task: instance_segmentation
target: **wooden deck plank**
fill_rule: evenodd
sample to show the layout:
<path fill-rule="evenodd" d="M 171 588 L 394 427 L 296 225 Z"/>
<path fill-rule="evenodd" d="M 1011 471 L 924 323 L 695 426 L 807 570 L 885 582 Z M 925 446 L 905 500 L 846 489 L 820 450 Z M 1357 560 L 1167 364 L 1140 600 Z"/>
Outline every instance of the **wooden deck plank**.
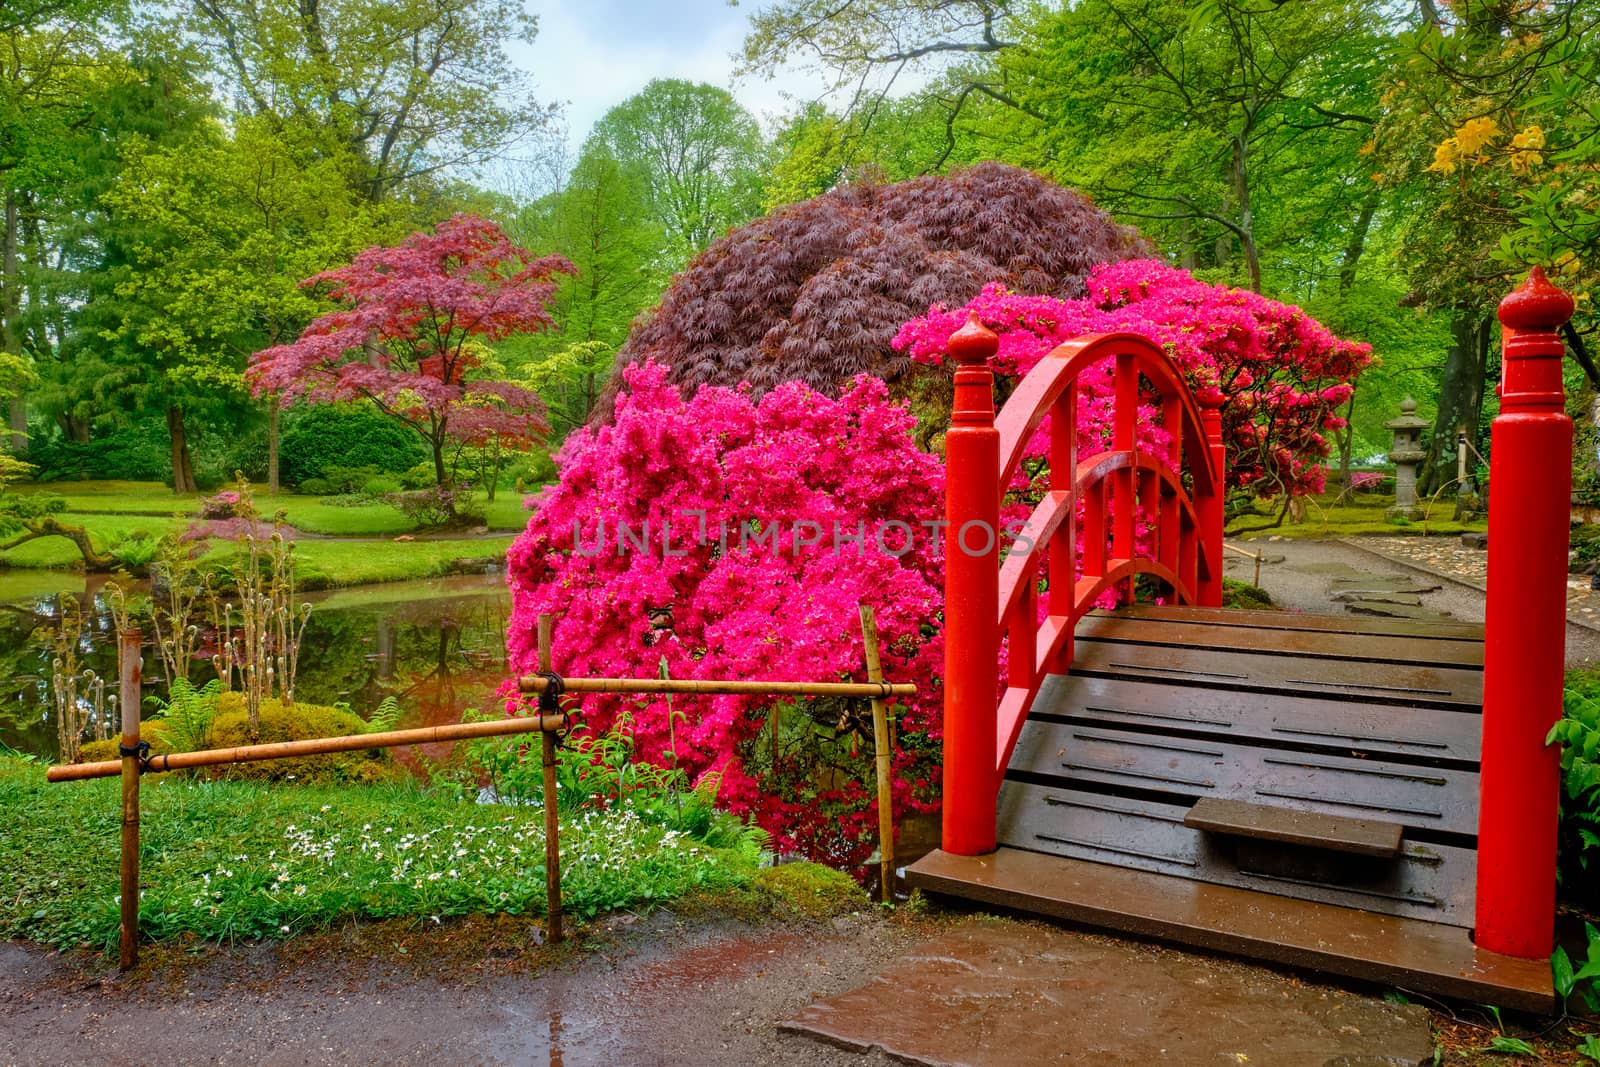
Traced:
<path fill-rule="evenodd" d="M 1433 621 L 1425 622 L 1350 615 L 1323 615 L 1289 612 L 1142 604 L 1136 604 L 1099 614 L 1166 621 L 1250 627 L 1273 630 L 1295 630 L 1419 637 L 1448 641 L 1483 641 L 1484 624 L 1462 621 Z"/>
<path fill-rule="evenodd" d="M 1008 776 L 1025 775 L 1044 784 L 1068 788 L 1156 793 L 1187 805 L 1208 796 L 1278 805 L 1304 811 L 1395 822 L 1417 831 L 1475 837 L 1478 806 L 1478 776 L 1475 770 L 1420 766 L 1321 753 L 1288 752 L 1223 740 L 1166 738 L 1146 733 L 1030 720 L 1025 724 L 1008 769 Z"/>
<path fill-rule="evenodd" d="M 1483 653 L 1482 643 L 1469 641 L 1442 641 L 1424 637 L 1348 632 L 1266 628 L 1155 618 L 1131 618 L 1119 614 L 1091 614 L 1080 621 L 1076 633 L 1080 639 L 1178 646 L 1215 651 L 1247 652 L 1352 661 L 1427 665 L 1482 669 Z"/>
<path fill-rule="evenodd" d="M 1554 1010 L 1555 1000 L 1548 961 L 1515 959 L 1477 949 L 1464 928 L 1404 918 L 1010 848 L 979 857 L 960 857 L 936 850 L 907 869 L 908 883 L 924 890 L 1104 928 L 1457 999 L 1543 1013 Z"/>
<path fill-rule="evenodd" d="M 1161 680 L 1179 684 L 1351 699 L 1369 703 L 1435 707 L 1482 706 L 1482 671 L 1474 669 L 1381 663 L 1354 664 L 1311 657 L 1214 651 L 1184 647 L 1139 645 L 1079 637 L 1074 643 L 1072 672 Z"/>
<path fill-rule="evenodd" d="M 1349 818 L 1221 798 L 1201 798 L 1184 816 L 1183 825 L 1212 833 L 1270 841 L 1295 846 L 1324 849 L 1364 856 L 1388 859 L 1399 853 L 1404 829 L 1399 823 Z"/>
<path fill-rule="evenodd" d="M 1243 690 L 1179 686 L 1156 680 L 1069 674 L 1047 676 L 1032 708 L 1032 715 L 1167 734 L 1225 737 L 1247 743 L 1313 748 L 1346 754 L 1358 753 L 1419 762 L 1447 761 L 1476 765 L 1481 752 L 1481 724 L 1477 705 L 1449 709 L 1400 707 L 1347 700 Z"/>

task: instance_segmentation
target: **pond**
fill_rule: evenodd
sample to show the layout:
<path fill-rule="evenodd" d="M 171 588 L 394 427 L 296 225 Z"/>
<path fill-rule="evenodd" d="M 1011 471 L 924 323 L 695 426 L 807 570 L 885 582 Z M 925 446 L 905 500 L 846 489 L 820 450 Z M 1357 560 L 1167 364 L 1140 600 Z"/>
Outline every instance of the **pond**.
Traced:
<path fill-rule="evenodd" d="M 364 717 L 391 695 L 402 708 L 401 728 L 459 721 L 464 709 L 494 707 L 495 691 L 508 674 L 504 635 L 511 605 L 504 575 L 473 575 L 306 594 L 304 599 L 314 605 L 301 647 L 295 696 L 302 701 L 323 704 L 346 703 Z M 0 744 L 52 760 L 58 754 L 50 688 L 51 662 L 50 635 L 59 629 L 63 608 L 81 610 L 87 624 L 78 651 L 80 663 L 114 686 L 116 674 L 114 626 L 103 580 L 65 573 L 20 572 L 0 575 Z M 165 697 L 167 687 L 157 649 L 145 647 L 145 716 L 151 715 L 150 697 Z M 192 678 L 199 684 L 213 676 L 209 663 L 201 663 Z M 405 764 L 417 766 L 417 749 L 394 750 Z"/>

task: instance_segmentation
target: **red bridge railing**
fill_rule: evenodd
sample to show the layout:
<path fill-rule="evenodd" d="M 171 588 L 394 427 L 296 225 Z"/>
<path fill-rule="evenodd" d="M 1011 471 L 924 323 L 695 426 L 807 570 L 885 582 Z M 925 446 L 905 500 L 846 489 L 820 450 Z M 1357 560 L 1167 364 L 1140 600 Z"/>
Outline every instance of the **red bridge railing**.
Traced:
<path fill-rule="evenodd" d="M 1132 598 L 1136 575 L 1159 578 L 1177 602 L 1210 606 L 1221 604 L 1224 457 L 1219 406 L 1200 407 L 1179 371 L 1156 345 L 1131 334 L 1093 335 L 1057 347 L 1024 378 L 996 419 L 991 361 L 999 340 L 974 317 L 950 339 L 949 352 L 957 364 L 952 425 L 946 437 L 947 497 L 943 849 L 961 855 L 978 855 L 996 848 L 996 798 L 1003 771 L 1044 676 L 1069 669 L 1075 624 L 1109 590 Z M 1049 489 L 1015 537 L 1001 566 L 1001 497 L 1023 460 L 1024 449 L 1049 415 Z M 1078 435 L 1079 379 L 1085 370 L 1113 360 L 1114 393 L 1109 447 L 1086 456 Z M 1158 449 L 1139 439 L 1140 406 L 1151 409 L 1168 442 Z M 1003 633 L 1007 643 L 1007 685 L 997 700 L 996 668 Z M 1046 578 L 1045 613 L 1041 622 L 1038 601 L 1041 577 Z"/>

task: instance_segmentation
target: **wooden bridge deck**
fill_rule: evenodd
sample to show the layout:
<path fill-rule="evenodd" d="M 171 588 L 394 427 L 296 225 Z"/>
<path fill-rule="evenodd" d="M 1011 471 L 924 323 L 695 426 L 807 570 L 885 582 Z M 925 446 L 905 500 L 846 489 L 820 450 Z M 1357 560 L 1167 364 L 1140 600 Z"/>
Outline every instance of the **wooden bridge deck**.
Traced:
<path fill-rule="evenodd" d="M 999 852 L 975 859 L 936 852 L 908 869 L 910 882 L 927 890 L 1444 995 L 1542 1011 L 1554 1003 L 1548 964 L 1483 953 L 1472 945 L 1482 680 L 1482 631 L 1480 626 L 1171 607 L 1137 607 L 1084 618 L 1078 629 L 1071 674 L 1049 678 L 1032 707 L 999 793 Z"/>

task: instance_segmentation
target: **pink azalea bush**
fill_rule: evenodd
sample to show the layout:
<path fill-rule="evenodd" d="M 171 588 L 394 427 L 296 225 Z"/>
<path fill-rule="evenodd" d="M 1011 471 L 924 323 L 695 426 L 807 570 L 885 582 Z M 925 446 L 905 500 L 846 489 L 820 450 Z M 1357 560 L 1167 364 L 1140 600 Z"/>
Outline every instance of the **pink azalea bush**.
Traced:
<path fill-rule="evenodd" d="M 561 481 L 545 491 L 526 530 L 509 550 L 508 565 L 515 603 L 508 640 L 513 667 L 521 674 L 536 667 L 535 620 L 542 611 L 558 614 L 552 653 L 558 671 L 569 674 L 656 677 L 664 660 L 673 679 L 834 680 L 865 677 L 857 605 L 874 607 L 888 677 L 919 682 L 919 694 L 900 707 L 894 790 L 897 807 L 926 808 L 934 802 L 938 731 L 942 552 L 928 528 L 917 525 L 942 510 L 942 464 L 911 442 L 912 417 L 888 400 L 884 383 L 865 376 L 835 401 L 797 382 L 779 386 L 755 402 L 746 391 L 705 386 L 686 400 L 658 363 L 632 367 L 612 424 L 578 430 L 560 453 Z M 584 720 L 602 731 L 630 713 L 639 759 L 717 777 L 721 802 L 773 832 L 780 846 L 848 865 L 864 858 L 860 842 L 869 819 L 870 742 L 848 727 L 866 708 L 815 704 L 787 708 L 784 716 L 809 716 L 825 735 L 839 734 L 825 753 L 783 751 L 774 765 L 764 729 L 769 708 L 750 698 L 675 698 L 679 721 L 669 729 L 667 701 L 589 697 L 583 703 Z"/>
<path fill-rule="evenodd" d="M 884 383 L 864 376 L 835 401 L 793 381 L 754 399 L 748 391 L 706 386 L 685 398 L 657 363 L 629 367 L 613 424 L 577 431 L 560 454 L 561 481 L 547 489 L 508 559 L 515 606 L 507 643 L 518 674 L 536 667 L 535 620 L 544 611 L 558 616 L 552 657 L 560 673 L 656 677 L 664 660 L 671 677 L 819 680 L 863 677 L 857 604 L 875 607 L 889 678 L 917 683 L 919 694 L 898 710 L 893 801 L 899 810 L 935 807 L 940 739 L 943 547 L 933 533 L 943 509 L 943 462 L 913 446 L 913 416 L 888 401 Z M 1127 329 L 1166 348 L 1195 388 L 1224 395 L 1230 484 L 1256 494 L 1320 489 L 1328 431 L 1341 424 L 1335 412 L 1370 355 L 1366 347 L 1342 341 L 1295 308 L 1215 285 L 1150 261 L 1131 261 L 1095 267 L 1082 300 L 1019 296 L 990 285 L 963 309 L 935 307 L 900 330 L 894 344 L 918 360 L 936 363 L 970 307 L 1000 336 L 999 370 L 1023 375 L 1055 346 L 1084 333 Z M 673 726 L 667 701 L 587 698 L 583 714 L 599 730 L 629 714 L 640 758 L 717 779 L 720 801 L 771 831 L 779 845 L 847 866 L 862 861 L 872 839 L 871 745 L 857 708 L 815 704 L 781 709 L 786 722 L 805 715 L 822 744 L 801 747 L 783 730 L 771 755 L 770 704 L 739 698 L 676 699 Z M 1081 382 L 1080 439 L 1088 449 L 1110 437 L 1110 369 L 1092 369 Z M 1009 489 L 1005 520 L 1019 520 L 1038 495 L 1046 439 L 1042 433 L 1029 446 L 1030 461 Z M 1139 430 L 1148 444 L 1159 444 L 1161 432 L 1146 409 Z"/>
<path fill-rule="evenodd" d="M 249 506 L 239 491 L 232 490 L 223 490 L 209 497 L 203 498 L 200 503 L 200 514 L 203 519 L 214 520 L 231 519 L 243 514 L 243 508 Z"/>
<path fill-rule="evenodd" d="M 1247 291 L 1201 282 L 1185 272 L 1151 260 L 1128 260 L 1096 266 L 1089 275 L 1087 296 L 1074 300 L 1018 295 L 991 284 L 963 308 L 935 307 L 900 330 L 893 343 L 920 362 L 940 363 L 950 336 L 976 310 L 986 326 L 1001 336 L 996 368 L 1003 374 L 1021 377 L 1058 345 L 1084 334 L 1123 331 L 1139 334 L 1163 347 L 1198 393 L 1219 392 L 1224 399 L 1223 426 L 1228 455 L 1227 484 L 1265 496 L 1321 492 L 1331 443 L 1325 433 L 1345 426 L 1338 412 L 1372 354 L 1368 345 L 1341 340 L 1301 310 Z M 1101 366 L 1080 379 L 1080 432 L 1086 440 L 1105 440 L 1109 434 L 1111 383 L 1110 366 Z M 1150 445 L 1161 445 L 1147 414 L 1142 435 Z M 1030 446 L 1029 456 L 1043 456 L 1046 438 L 1041 433 Z"/>

